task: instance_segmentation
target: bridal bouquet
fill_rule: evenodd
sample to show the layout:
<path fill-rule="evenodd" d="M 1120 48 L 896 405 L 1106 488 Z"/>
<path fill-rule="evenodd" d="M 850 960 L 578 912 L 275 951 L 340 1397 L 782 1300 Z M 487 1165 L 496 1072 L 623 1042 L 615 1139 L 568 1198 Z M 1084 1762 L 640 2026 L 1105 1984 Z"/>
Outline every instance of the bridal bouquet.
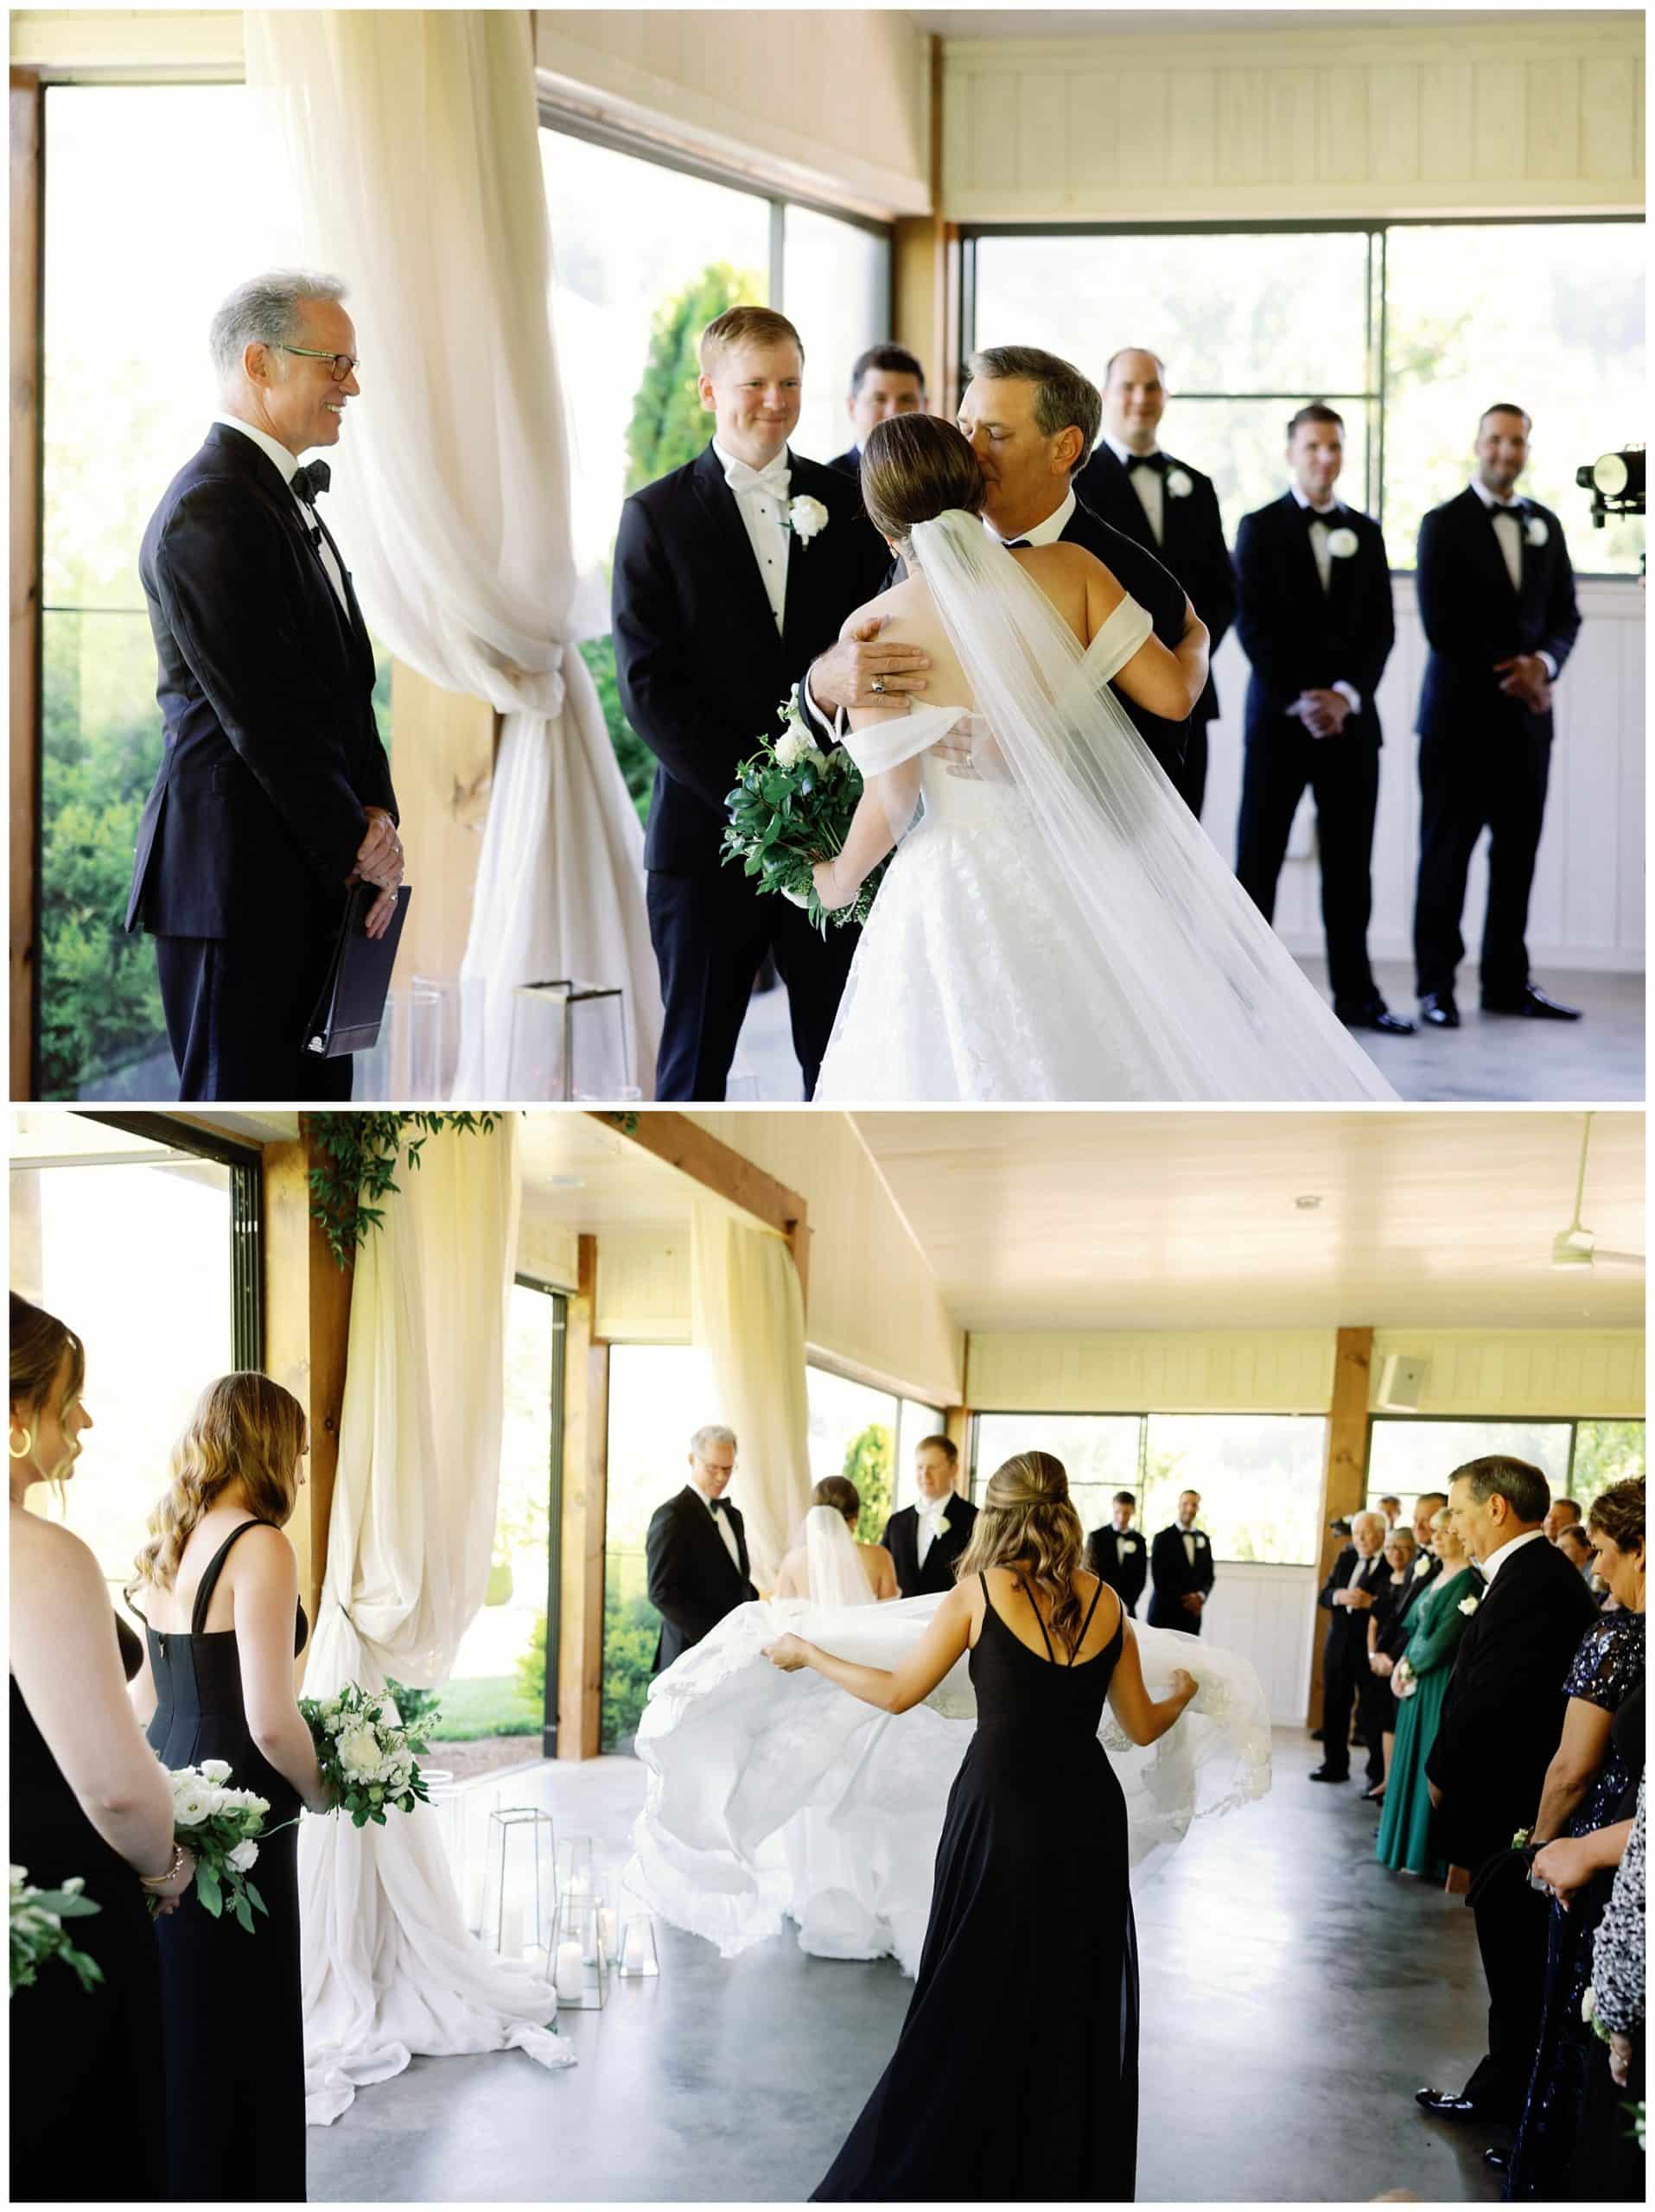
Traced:
<path fill-rule="evenodd" d="M 352 1683 L 326 1700 L 300 1700 L 300 1712 L 309 1726 L 324 1780 L 334 1792 L 336 1809 L 348 1813 L 354 1826 L 385 1825 L 388 1808 L 411 1812 L 417 1803 L 429 1802 L 428 1788 L 414 1755 L 430 1750 L 423 1731 L 435 1717 L 435 1704 L 429 1704 L 411 1726 L 404 1726 L 391 1696 L 368 1693 Z"/>
<path fill-rule="evenodd" d="M 795 700 L 788 698 L 777 709 L 782 733 L 773 740 L 761 740 L 759 749 L 742 766 L 737 785 L 726 798 L 729 823 L 723 836 L 722 860 L 739 861 L 761 892 L 779 892 L 805 910 L 813 925 L 824 936 L 828 926 L 865 923 L 887 862 L 869 872 L 855 901 L 831 913 L 823 906 L 812 878 L 813 863 L 839 854 L 863 791 L 862 774 L 843 747 L 823 753 L 802 725 Z"/>
<path fill-rule="evenodd" d="M 210 1916 L 220 1918 L 226 1909 L 245 1931 L 253 1932 L 253 1912 L 267 1913 L 267 1907 L 248 1876 L 256 1862 L 269 1801 L 251 1791 L 227 1787 L 232 1769 L 224 1760 L 210 1758 L 167 1773 L 173 1800 L 175 1840 L 194 1854 L 194 1893 Z"/>
<path fill-rule="evenodd" d="M 83 1896 L 84 1877 L 69 1877 L 55 1890 L 41 1890 L 28 1884 L 26 1867 L 10 1865 L 10 1995 L 35 1984 L 41 1967 L 57 1957 L 73 1970 L 86 1990 L 103 1981 L 102 1970 L 92 1958 L 75 1948 L 62 1924 L 65 1920 L 96 1915 L 102 1907 Z"/>

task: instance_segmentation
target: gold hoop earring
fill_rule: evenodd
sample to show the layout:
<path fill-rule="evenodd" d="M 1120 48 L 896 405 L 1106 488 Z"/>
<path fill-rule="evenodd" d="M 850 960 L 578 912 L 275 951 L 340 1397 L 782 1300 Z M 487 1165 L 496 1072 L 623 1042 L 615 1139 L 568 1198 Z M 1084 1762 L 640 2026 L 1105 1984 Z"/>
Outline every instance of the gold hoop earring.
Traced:
<path fill-rule="evenodd" d="M 17 1433 L 14 1423 L 9 1428 L 9 1451 L 10 1458 L 15 1460 L 26 1459 L 32 1454 L 35 1441 L 34 1433 L 26 1427 L 22 1432 L 23 1441 L 21 1450 L 14 1440 Z"/>

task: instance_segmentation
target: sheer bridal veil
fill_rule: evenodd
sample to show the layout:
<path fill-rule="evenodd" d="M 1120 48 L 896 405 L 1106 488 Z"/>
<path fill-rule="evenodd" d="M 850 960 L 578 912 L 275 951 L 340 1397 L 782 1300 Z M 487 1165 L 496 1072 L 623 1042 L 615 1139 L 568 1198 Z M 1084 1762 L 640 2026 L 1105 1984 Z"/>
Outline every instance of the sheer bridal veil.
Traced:
<path fill-rule="evenodd" d="M 827 1505 L 814 1505 L 807 1512 L 804 1525 L 810 1603 L 842 1608 L 875 1603 L 873 1590 L 863 1565 L 857 1543 L 842 1512 Z"/>

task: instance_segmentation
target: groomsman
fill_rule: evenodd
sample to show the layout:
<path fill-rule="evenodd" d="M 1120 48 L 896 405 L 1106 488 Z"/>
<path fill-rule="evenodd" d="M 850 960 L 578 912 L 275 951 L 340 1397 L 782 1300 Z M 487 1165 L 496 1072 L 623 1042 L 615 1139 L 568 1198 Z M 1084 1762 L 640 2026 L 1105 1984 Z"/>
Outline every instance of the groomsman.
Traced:
<path fill-rule="evenodd" d="M 652 1671 L 659 1674 L 684 1651 L 699 1643 L 722 1618 L 741 1604 L 755 1599 L 742 1514 L 724 1499 L 735 1463 L 736 1439 L 728 1427 L 708 1424 L 690 1440 L 690 1482 L 652 1516 L 646 1539 L 647 1596 L 663 1618 Z"/>
<path fill-rule="evenodd" d="M 829 466 L 859 479 L 863 449 L 875 424 L 894 415 L 928 411 L 923 365 L 913 353 L 894 344 L 882 343 L 869 348 L 857 357 L 851 372 L 846 409 L 855 431 L 854 443 L 844 452 L 834 457 Z"/>
<path fill-rule="evenodd" d="M 1344 464 L 1344 423 L 1335 410 L 1317 402 L 1301 409 L 1289 422 L 1287 459 L 1293 482 L 1283 498 L 1244 518 L 1238 535 L 1238 633 L 1251 666 L 1245 713 L 1244 779 L 1238 831 L 1237 875 L 1267 920 L 1273 918 L 1276 886 L 1293 820 L 1307 784 L 1315 798 L 1325 943 L 1335 1013 L 1348 1027 L 1410 1034 L 1414 1025 L 1388 1011 L 1371 969 L 1366 941 L 1372 904 L 1372 851 L 1378 795 L 1381 736 L 1375 694 L 1395 639 L 1391 585 L 1382 533 L 1376 521 L 1337 500 L 1334 488 Z"/>
<path fill-rule="evenodd" d="M 701 336 L 699 397 L 717 426 L 701 456 L 631 496 L 622 508 L 613 576 L 613 625 L 620 695 L 627 717 L 659 759 L 646 838 L 646 902 L 665 1011 L 654 1090 L 659 1100 L 721 1101 L 754 979 L 768 950 L 787 987 L 792 1039 L 806 1097 L 812 1091 L 859 932 L 849 926 L 818 935 L 804 912 L 720 861 L 728 794 L 741 763 L 762 737 L 778 735 L 777 709 L 813 656 L 834 640 L 845 614 L 878 593 L 888 554 L 862 516 L 858 488 L 838 472 L 799 457 L 786 444 L 799 417 L 805 355 L 793 326 L 770 309 L 740 306 L 718 317 Z M 803 500 L 814 527 L 806 539 L 793 527 Z"/>
<path fill-rule="evenodd" d="M 1213 480 L 1160 448 L 1157 432 L 1168 400 L 1163 364 L 1148 349 L 1127 348 L 1115 353 L 1107 365 L 1102 393 L 1104 431 L 1090 459 L 1075 480 L 1077 496 L 1099 516 L 1156 556 L 1184 587 L 1198 616 L 1207 627 L 1213 656 L 1236 617 L 1236 582 Z M 1220 712 L 1212 673 L 1191 715 L 1181 768 L 1173 779 L 1197 819 L 1201 814 L 1208 764 L 1208 725 Z"/>
<path fill-rule="evenodd" d="M 1200 1494 L 1187 1490 L 1180 1496 L 1175 1522 L 1156 1535 L 1152 1547 L 1151 1565 L 1154 1581 L 1148 1616 L 1149 1624 L 1200 1635 L 1205 1600 L 1214 1585 L 1214 1567 L 1209 1538 L 1195 1526 Z"/>
<path fill-rule="evenodd" d="M 944 1434 L 925 1437 L 915 1449 L 915 1472 L 920 1503 L 900 1510 L 888 1518 L 882 1540 L 891 1554 L 901 1596 L 905 1599 L 931 1593 L 945 1593 L 955 1586 L 955 1565 L 969 1543 L 977 1509 L 954 1489 L 958 1471 L 958 1447 Z"/>
<path fill-rule="evenodd" d="M 1130 1527 L 1136 1506 L 1134 1492 L 1120 1491 L 1113 1497 L 1111 1522 L 1092 1532 L 1087 1543 L 1087 1563 L 1092 1571 L 1117 1593 L 1129 1617 L 1136 1618 L 1136 1605 L 1143 1590 L 1148 1574 L 1148 1554 L 1143 1537 Z"/>
<path fill-rule="evenodd" d="M 1459 1027 L 1454 972 L 1466 950 L 1461 930 L 1469 861 L 1484 829 L 1491 830 L 1480 966 L 1482 1010 L 1552 1020 L 1576 1020 L 1581 1011 L 1552 1000 L 1532 982 L 1525 939 L 1534 865 L 1543 823 L 1553 729 L 1550 696 L 1582 626 L 1569 557 L 1557 515 L 1514 491 L 1528 460 L 1531 418 L 1520 407 L 1504 403 L 1487 410 L 1478 426 L 1476 474 L 1465 492 L 1425 515 L 1418 537 L 1417 592 L 1429 651 L 1418 717 L 1422 847 L 1414 929 L 1417 987 L 1423 1021 L 1437 1029 Z"/>

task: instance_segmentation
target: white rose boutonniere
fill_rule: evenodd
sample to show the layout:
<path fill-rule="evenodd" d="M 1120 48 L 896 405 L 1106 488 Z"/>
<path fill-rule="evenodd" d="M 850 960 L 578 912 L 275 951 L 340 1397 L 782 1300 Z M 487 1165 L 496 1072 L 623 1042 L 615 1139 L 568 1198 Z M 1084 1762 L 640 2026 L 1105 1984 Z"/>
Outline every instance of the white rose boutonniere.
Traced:
<path fill-rule="evenodd" d="M 1422 1554 L 1416 1562 L 1413 1573 L 1416 1579 L 1429 1572 L 1432 1563 L 1430 1554 Z"/>
<path fill-rule="evenodd" d="M 1525 534 L 1526 542 L 1531 548 L 1544 546 L 1549 540 L 1549 530 L 1546 521 L 1541 517 L 1534 514 L 1527 519 Z"/>
<path fill-rule="evenodd" d="M 1166 492 L 1171 498 L 1181 499 L 1190 496 L 1194 490 L 1194 481 L 1182 468 L 1174 467 L 1168 471 L 1164 480 Z"/>
<path fill-rule="evenodd" d="M 1327 547 L 1330 556 L 1342 560 L 1354 556 L 1358 550 L 1359 543 L 1356 532 L 1346 526 L 1340 526 L 1328 532 Z"/>
<path fill-rule="evenodd" d="M 807 543 L 827 527 L 831 518 L 826 506 L 820 501 L 806 494 L 790 500 L 786 512 L 786 525 L 803 543 Z"/>
<path fill-rule="evenodd" d="M 1474 1595 L 1469 1596 L 1459 1602 L 1457 1610 L 1463 1615 L 1470 1617 L 1479 1609 L 1480 1599 Z"/>

